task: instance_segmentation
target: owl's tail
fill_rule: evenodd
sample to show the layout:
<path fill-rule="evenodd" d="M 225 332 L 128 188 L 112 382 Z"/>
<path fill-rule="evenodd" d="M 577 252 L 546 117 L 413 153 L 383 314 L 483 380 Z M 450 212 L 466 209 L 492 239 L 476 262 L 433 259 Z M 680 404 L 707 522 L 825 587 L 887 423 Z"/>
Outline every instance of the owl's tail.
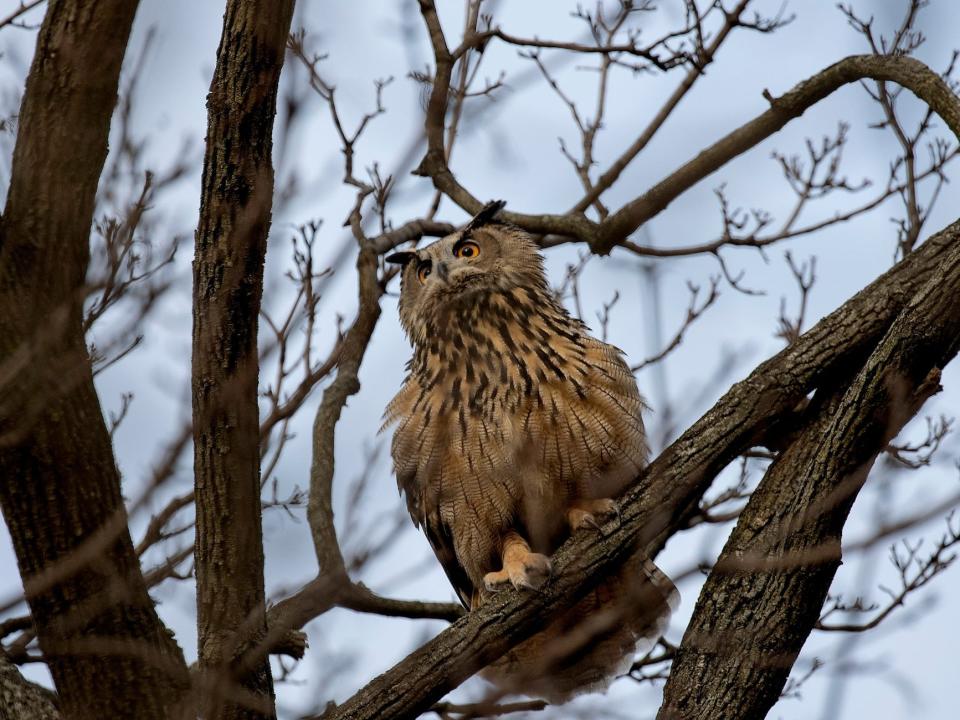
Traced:
<path fill-rule="evenodd" d="M 637 654 L 647 652 L 661 636 L 679 601 L 679 595 L 672 581 L 650 560 L 635 555 L 617 573 L 604 581 L 543 631 L 523 642 L 484 670 L 482 675 L 505 691 L 540 697 L 554 704 L 564 702 L 583 692 L 605 691 L 614 680 L 629 670 Z"/>

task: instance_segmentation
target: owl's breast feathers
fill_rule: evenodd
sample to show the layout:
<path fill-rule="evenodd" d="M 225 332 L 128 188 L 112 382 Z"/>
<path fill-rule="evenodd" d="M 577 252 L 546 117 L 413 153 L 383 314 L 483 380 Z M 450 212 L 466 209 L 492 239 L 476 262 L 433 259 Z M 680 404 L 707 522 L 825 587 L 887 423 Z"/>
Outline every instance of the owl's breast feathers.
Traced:
<path fill-rule="evenodd" d="M 467 605 L 487 561 L 495 555 L 494 548 L 486 547 L 485 528 L 492 537 L 511 524 L 542 522 L 541 536 L 554 539 L 566 506 L 576 498 L 614 497 L 629 483 L 646 461 L 647 451 L 641 417 L 642 403 L 634 378 L 617 349 L 589 336 L 583 323 L 571 317 L 544 289 L 523 287 L 504 291 L 477 292 L 458 300 L 427 322 L 427 332 L 416 346 L 403 387 L 387 407 L 384 426 L 397 424 L 391 449 L 398 480 L 414 522 L 423 527 L 445 570 Z M 474 545 L 465 558 L 464 536 Z"/>

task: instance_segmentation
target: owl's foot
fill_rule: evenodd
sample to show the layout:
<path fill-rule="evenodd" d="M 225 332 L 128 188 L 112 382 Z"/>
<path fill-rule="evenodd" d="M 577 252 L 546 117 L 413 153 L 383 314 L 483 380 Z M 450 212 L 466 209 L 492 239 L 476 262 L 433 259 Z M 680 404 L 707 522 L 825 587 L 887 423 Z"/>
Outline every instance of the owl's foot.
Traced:
<path fill-rule="evenodd" d="M 527 542 L 516 533 L 510 532 L 504 540 L 502 555 L 503 570 L 487 573 L 484 577 L 484 586 L 488 592 L 494 593 L 506 588 L 508 584 L 518 589 L 536 590 L 543 586 L 551 576 L 552 568 L 549 558 L 542 554 L 532 552 Z"/>
<path fill-rule="evenodd" d="M 589 528 L 600 531 L 603 523 L 615 516 L 620 520 L 620 511 L 616 502 L 611 499 L 582 499 L 575 502 L 567 511 L 567 519 L 571 532 L 575 532 L 580 529 Z"/>
<path fill-rule="evenodd" d="M 518 589 L 537 590 L 544 585 L 551 575 L 552 569 L 549 558 L 544 555 L 531 552 L 522 558 L 510 563 L 505 563 L 503 570 L 487 573 L 484 577 L 484 584 L 488 592 L 496 593 L 510 585 Z"/>

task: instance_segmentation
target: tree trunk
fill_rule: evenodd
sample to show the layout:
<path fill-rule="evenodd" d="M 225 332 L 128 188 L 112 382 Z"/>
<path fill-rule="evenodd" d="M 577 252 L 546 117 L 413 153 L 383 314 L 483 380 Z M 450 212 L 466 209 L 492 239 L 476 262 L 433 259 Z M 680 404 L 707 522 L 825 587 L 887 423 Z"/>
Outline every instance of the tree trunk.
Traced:
<path fill-rule="evenodd" d="M 0 241 L 0 496 L 40 643 L 58 691 L 63 715 L 73 718 L 135 717 L 165 719 L 186 690 L 188 679 L 182 653 L 158 618 L 146 589 L 129 534 L 118 472 L 96 392 L 82 328 L 83 285 L 89 259 L 89 236 L 98 181 L 106 155 L 110 119 L 116 102 L 119 73 L 137 4 L 136 0 L 52 0 L 41 28 L 23 102 Z"/>
<path fill-rule="evenodd" d="M 268 658 L 264 656 L 251 668 L 237 668 L 234 663 L 249 648 L 236 641 L 240 635 L 257 642 L 266 632 L 260 488 L 257 331 L 273 191 L 272 136 L 278 83 L 293 10 L 294 0 L 230 0 L 227 4 L 217 64 L 208 99 L 208 127 L 194 265 L 193 316 L 193 374 L 194 462 L 197 524 L 196 563 L 198 602 L 199 658 L 202 680 L 202 712 L 205 719 L 273 717 L 273 689 Z"/>

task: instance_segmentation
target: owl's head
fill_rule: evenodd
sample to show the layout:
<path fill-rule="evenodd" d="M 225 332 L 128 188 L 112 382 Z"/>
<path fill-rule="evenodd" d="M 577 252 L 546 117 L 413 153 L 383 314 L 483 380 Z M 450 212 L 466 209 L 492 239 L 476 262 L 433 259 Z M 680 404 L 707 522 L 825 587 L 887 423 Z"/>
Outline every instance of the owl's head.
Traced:
<path fill-rule="evenodd" d="M 516 288 L 527 288 L 541 292 L 547 289 L 542 256 L 530 236 L 518 227 L 497 220 L 496 215 L 506 203 L 498 201 L 489 203 L 463 228 L 420 249 L 394 253 L 386 258 L 386 262 L 402 264 L 399 308 L 401 323 L 413 343 L 420 344 L 427 341 L 431 334 L 431 328 L 445 327 L 465 304 L 475 304 L 481 295 L 487 293 L 506 293 Z"/>

